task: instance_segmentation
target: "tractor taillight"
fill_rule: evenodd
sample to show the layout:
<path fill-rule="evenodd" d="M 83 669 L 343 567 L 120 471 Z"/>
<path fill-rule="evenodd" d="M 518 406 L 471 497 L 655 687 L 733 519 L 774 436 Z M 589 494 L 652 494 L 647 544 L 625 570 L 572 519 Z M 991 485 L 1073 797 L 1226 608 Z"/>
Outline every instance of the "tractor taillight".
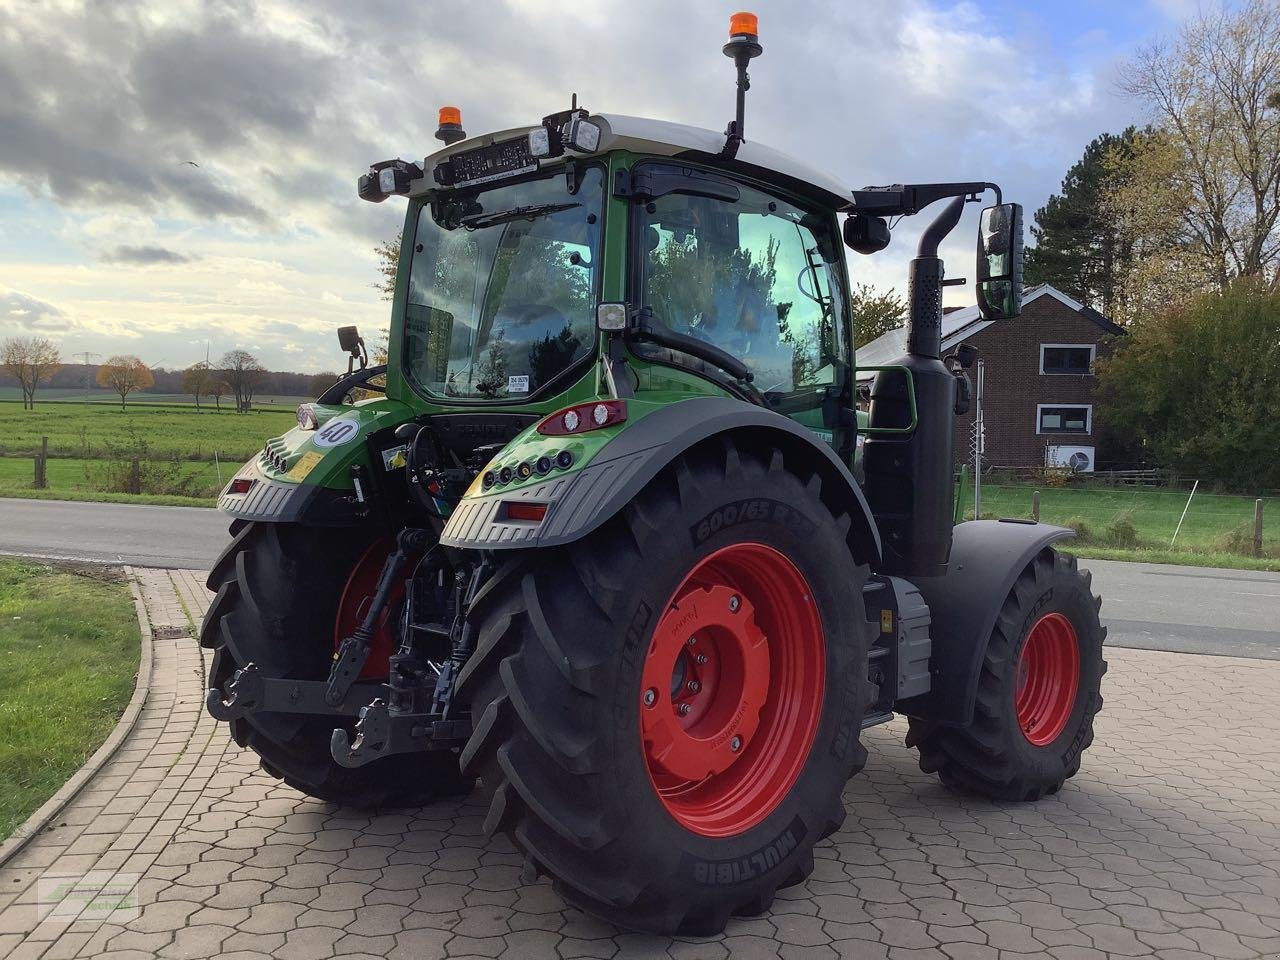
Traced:
<path fill-rule="evenodd" d="M 565 436 L 583 433 L 624 422 L 627 418 L 627 408 L 624 400 L 601 400 L 571 406 L 548 416 L 536 427 L 539 433 L 546 436 Z"/>
<path fill-rule="evenodd" d="M 540 523 L 545 517 L 548 509 L 546 504 L 522 502 L 518 501 L 505 501 L 505 514 L 507 520 L 522 521 L 536 523 Z"/>
<path fill-rule="evenodd" d="M 233 495 L 243 495 L 248 493 L 252 488 L 255 482 L 252 478 L 236 478 L 231 481 L 228 488 L 227 493 Z"/>

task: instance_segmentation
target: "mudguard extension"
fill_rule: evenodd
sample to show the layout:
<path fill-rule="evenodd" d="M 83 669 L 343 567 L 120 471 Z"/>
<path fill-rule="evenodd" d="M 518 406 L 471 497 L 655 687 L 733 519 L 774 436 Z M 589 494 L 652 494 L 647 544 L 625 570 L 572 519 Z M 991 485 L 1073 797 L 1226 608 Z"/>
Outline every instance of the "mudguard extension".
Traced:
<path fill-rule="evenodd" d="M 972 720 L 982 661 L 988 640 L 1002 606 L 1017 577 L 1043 548 L 1075 534 L 1071 529 L 1027 521 L 985 520 L 961 523 L 955 527 L 947 575 L 913 580 L 930 607 L 932 643 L 932 683 L 930 692 L 897 702 L 896 711 L 943 723 L 965 725 Z"/>
<path fill-rule="evenodd" d="M 319 526 L 347 526 L 365 522 L 365 509 L 352 495 L 351 491 L 330 489 L 312 484 L 287 483 L 265 476 L 254 457 L 236 473 L 235 478 L 245 478 L 255 481 L 246 494 L 231 494 L 229 483 L 218 498 L 218 509 L 233 518 L 261 522 L 303 522 Z"/>
<path fill-rule="evenodd" d="M 790 470 L 806 465 L 823 478 L 824 490 L 837 483 L 852 520 L 850 541 L 859 546 L 861 561 L 876 564 L 880 557 L 880 538 L 863 495 L 847 468 L 827 445 L 805 427 L 777 413 L 732 398 L 700 396 L 655 411 L 621 433 L 584 468 L 568 475 L 494 495 L 461 501 L 442 533 L 441 544 L 452 547 L 488 550 L 547 547 L 569 543 L 586 536 L 619 511 L 665 467 L 695 444 L 720 434 L 737 433 L 740 444 L 748 433 L 763 446 L 783 450 Z M 506 520 L 505 502 L 524 500 L 548 505 L 547 517 L 540 524 Z"/>

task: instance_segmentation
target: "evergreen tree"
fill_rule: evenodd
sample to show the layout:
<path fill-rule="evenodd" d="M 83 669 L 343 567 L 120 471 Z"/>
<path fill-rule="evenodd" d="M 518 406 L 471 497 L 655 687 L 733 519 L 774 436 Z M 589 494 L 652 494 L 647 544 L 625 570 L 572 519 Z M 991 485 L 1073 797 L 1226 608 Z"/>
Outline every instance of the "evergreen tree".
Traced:
<path fill-rule="evenodd" d="M 1130 252 L 1105 203 L 1108 173 L 1116 155 L 1130 152 L 1137 130 L 1131 126 L 1119 135 L 1103 134 L 1088 144 L 1081 159 L 1068 170 L 1059 194 L 1052 195 L 1046 204 L 1036 212 L 1031 230 L 1035 245 L 1027 250 L 1025 274 L 1027 285 L 1049 283 L 1109 317 L 1115 305 L 1118 281 L 1127 269 Z"/>

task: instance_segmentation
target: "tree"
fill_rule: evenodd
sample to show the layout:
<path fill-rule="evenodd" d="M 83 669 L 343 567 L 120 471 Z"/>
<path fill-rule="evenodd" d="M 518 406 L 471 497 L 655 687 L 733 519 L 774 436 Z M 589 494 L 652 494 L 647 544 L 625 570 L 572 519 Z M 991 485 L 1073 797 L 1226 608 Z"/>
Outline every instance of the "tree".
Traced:
<path fill-rule="evenodd" d="M 128 394 L 153 386 L 154 380 L 151 371 L 141 359 L 132 355 L 117 355 L 109 358 L 99 369 L 97 376 L 98 385 L 116 392 L 121 397 L 121 409 L 125 411 L 125 401 Z"/>
<path fill-rule="evenodd" d="M 850 297 L 850 312 L 855 340 L 855 346 L 860 347 L 874 340 L 880 336 L 903 325 L 906 320 L 906 305 L 894 288 L 885 293 L 878 293 L 871 285 L 859 283 L 853 290 Z"/>
<path fill-rule="evenodd" d="M 1224 292 L 1234 277 L 1267 276 L 1280 260 L 1280 109 L 1275 92 L 1280 88 L 1280 0 L 1247 0 L 1237 8 L 1222 6 L 1189 20 L 1172 42 L 1159 42 L 1142 49 L 1123 74 L 1121 89 L 1150 108 L 1160 138 L 1150 142 L 1161 162 L 1134 167 L 1146 174 L 1144 183 L 1174 202 L 1186 237 L 1204 258 L 1212 282 Z"/>
<path fill-rule="evenodd" d="M 34 409 L 34 393 L 39 385 L 50 380 L 61 367 L 59 351 L 51 341 L 42 337 L 10 337 L 0 344 L 0 367 L 17 380 L 21 389 L 24 409 Z"/>
<path fill-rule="evenodd" d="M 1280 486 L 1280 395 L 1280 286 L 1257 278 L 1239 278 L 1224 290 L 1201 294 L 1183 306 L 1148 318 L 1132 327 L 1111 358 L 1098 360 L 1099 383 L 1108 401 L 1108 418 L 1117 431 L 1136 434 L 1159 463 L 1191 476 L 1213 479 L 1251 493 Z"/>
<path fill-rule="evenodd" d="M 194 364 L 185 370 L 182 377 L 182 388 L 183 392 L 194 396 L 197 412 L 200 408 L 200 397 L 207 394 L 209 385 L 213 375 L 210 366 L 207 362 L 202 361 Z"/>
<path fill-rule="evenodd" d="M 220 401 L 222 397 L 232 393 L 232 387 L 223 377 L 213 374 L 206 388 L 206 395 L 215 399 L 215 409 L 220 411 Z"/>
<path fill-rule="evenodd" d="M 255 356 L 243 350 L 238 349 L 227 352 L 221 359 L 220 364 L 224 376 L 236 400 L 236 411 L 245 412 L 251 408 L 255 388 L 265 373 L 265 369 Z"/>
<path fill-rule="evenodd" d="M 1117 136 L 1106 132 L 1087 144 L 1082 157 L 1068 169 L 1059 194 L 1055 194 L 1036 212 L 1031 230 L 1035 243 L 1026 252 L 1025 278 L 1028 284 L 1049 283 L 1109 317 L 1115 312 L 1119 283 L 1131 264 L 1130 245 L 1121 230 L 1115 209 L 1105 201 L 1113 172 L 1132 153 L 1134 141 L 1141 134 L 1132 126 Z"/>
<path fill-rule="evenodd" d="M 319 397 L 341 377 L 338 373 L 328 372 L 323 372 L 310 376 L 308 391 L 313 396 Z"/>

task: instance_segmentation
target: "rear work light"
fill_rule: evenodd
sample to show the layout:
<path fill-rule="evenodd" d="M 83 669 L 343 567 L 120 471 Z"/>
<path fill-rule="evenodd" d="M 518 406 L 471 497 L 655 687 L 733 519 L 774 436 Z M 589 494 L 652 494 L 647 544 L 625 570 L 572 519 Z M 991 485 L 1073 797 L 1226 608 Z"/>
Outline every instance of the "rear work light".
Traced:
<path fill-rule="evenodd" d="M 627 418 L 627 410 L 625 401 L 615 399 L 576 404 L 549 415 L 537 427 L 537 432 L 546 436 L 566 436 L 579 434 L 624 422 Z"/>
<path fill-rule="evenodd" d="M 545 517 L 548 509 L 546 504 L 534 503 L 519 501 L 505 501 L 505 507 L 506 519 L 510 520 L 540 523 Z"/>

